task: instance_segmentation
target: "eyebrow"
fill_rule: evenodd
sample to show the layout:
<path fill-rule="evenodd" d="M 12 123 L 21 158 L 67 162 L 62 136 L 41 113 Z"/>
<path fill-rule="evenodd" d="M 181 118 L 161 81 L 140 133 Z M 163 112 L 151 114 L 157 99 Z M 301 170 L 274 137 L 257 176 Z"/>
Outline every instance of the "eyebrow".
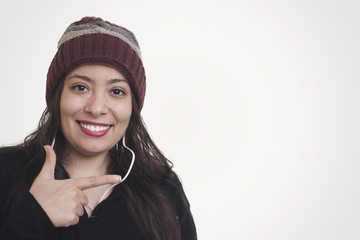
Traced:
<path fill-rule="evenodd" d="M 76 74 L 68 78 L 69 80 L 74 78 L 78 78 L 88 82 L 94 82 L 94 80 L 86 76 L 82 75 L 81 75 Z M 127 80 L 126 79 L 114 78 L 115 79 L 111 79 L 107 82 L 110 84 L 121 82 L 126 82 L 127 84 Z"/>

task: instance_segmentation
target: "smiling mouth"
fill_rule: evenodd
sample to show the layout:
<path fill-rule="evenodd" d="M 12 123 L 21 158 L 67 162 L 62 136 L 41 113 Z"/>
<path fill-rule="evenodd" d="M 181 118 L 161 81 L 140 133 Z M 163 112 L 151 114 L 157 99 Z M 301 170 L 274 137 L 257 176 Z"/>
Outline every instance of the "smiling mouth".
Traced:
<path fill-rule="evenodd" d="M 78 121 L 76 122 L 80 125 L 80 129 L 86 134 L 90 136 L 99 137 L 106 135 L 112 125 L 108 125 L 99 123 L 95 123 L 86 121 Z"/>
<path fill-rule="evenodd" d="M 84 128 L 94 132 L 99 132 L 104 131 L 110 128 L 110 125 L 105 126 L 99 125 L 85 124 L 81 122 L 78 123 Z"/>

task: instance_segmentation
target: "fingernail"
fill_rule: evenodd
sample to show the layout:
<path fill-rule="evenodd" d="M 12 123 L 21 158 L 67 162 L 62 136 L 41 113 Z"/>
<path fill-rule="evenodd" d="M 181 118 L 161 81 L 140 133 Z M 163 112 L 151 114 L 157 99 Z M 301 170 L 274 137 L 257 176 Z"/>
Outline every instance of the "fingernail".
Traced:
<path fill-rule="evenodd" d="M 117 182 L 120 182 L 121 180 L 121 176 L 116 176 L 115 178 Z"/>

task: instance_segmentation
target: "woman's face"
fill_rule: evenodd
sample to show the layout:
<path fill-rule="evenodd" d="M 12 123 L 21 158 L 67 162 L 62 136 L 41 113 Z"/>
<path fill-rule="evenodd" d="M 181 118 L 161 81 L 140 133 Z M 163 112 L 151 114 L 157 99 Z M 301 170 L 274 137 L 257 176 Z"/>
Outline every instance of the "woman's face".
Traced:
<path fill-rule="evenodd" d="M 71 72 L 66 76 L 60 102 L 60 107 L 61 129 L 67 141 L 68 145 L 70 151 L 75 151 L 82 154 L 94 156 L 95 155 L 106 153 L 119 141 L 125 132 L 128 126 L 132 112 L 131 93 L 131 89 L 124 76 L 117 69 L 102 65 L 82 65 Z"/>

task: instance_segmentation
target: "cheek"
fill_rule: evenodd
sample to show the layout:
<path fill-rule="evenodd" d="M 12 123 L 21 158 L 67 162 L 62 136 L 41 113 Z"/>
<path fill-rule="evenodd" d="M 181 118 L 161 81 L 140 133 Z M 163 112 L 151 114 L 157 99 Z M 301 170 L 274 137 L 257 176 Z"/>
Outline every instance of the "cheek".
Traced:
<path fill-rule="evenodd" d="M 115 116 L 118 122 L 125 123 L 123 124 L 127 124 L 129 123 L 132 112 L 132 109 L 131 102 L 129 102 L 125 104 L 119 104 L 116 108 L 115 112 Z"/>
<path fill-rule="evenodd" d="M 64 135 L 66 135 L 66 132 L 64 132 L 64 129 L 68 129 L 67 118 L 69 111 L 69 104 L 65 101 L 63 97 L 62 97 L 60 101 L 60 127 Z"/>
<path fill-rule="evenodd" d="M 69 121 L 69 117 L 73 115 L 76 111 L 77 105 L 78 107 L 80 103 L 75 99 L 77 98 L 71 98 L 65 93 L 64 93 L 61 98 L 60 101 L 60 113 L 61 125 L 67 124 L 66 123 L 68 119 Z"/>

